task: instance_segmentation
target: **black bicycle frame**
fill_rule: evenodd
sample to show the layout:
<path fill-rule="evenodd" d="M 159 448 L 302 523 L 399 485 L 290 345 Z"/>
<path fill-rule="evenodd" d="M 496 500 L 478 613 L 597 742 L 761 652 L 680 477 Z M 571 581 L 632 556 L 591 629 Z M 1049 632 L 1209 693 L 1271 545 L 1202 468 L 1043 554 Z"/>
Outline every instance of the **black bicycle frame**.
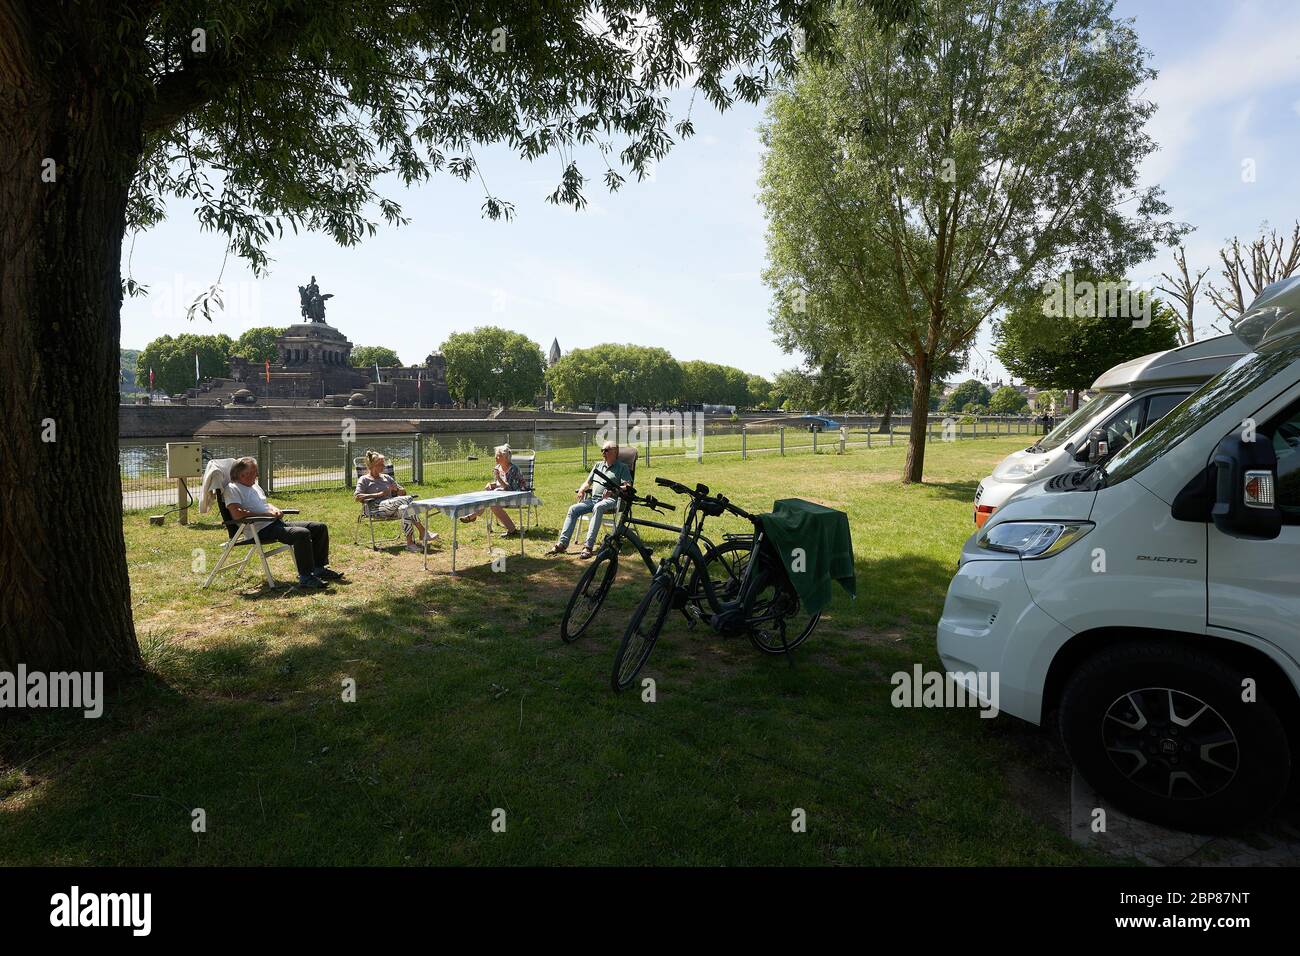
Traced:
<path fill-rule="evenodd" d="M 617 541 L 626 540 L 630 542 L 641 558 L 647 569 L 653 576 L 658 570 L 658 565 L 654 562 L 651 550 L 644 542 L 636 530 L 636 526 L 654 528 L 681 534 L 683 527 L 645 519 L 636 518 L 631 515 L 631 504 L 618 514 L 618 520 L 606 538 L 606 542 L 613 540 Z M 699 537 L 709 549 L 714 547 L 714 543 L 701 533 Z"/>
<path fill-rule="evenodd" d="M 667 573 L 669 565 L 674 568 L 673 589 L 683 589 L 685 574 L 693 565 L 703 572 L 706 567 L 704 556 L 697 543 L 701 539 L 712 545 L 703 534 L 703 525 L 707 514 L 702 513 L 699 499 L 692 495 L 686 518 L 680 532 L 678 541 L 671 555 L 659 564 L 655 574 Z M 747 564 L 735 601 L 719 601 L 710 575 L 702 572 L 704 594 L 715 617 L 741 609 L 747 618 L 758 593 L 753 585 L 759 561 L 752 557 Z M 752 556 L 757 555 L 764 539 L 761 523 L 751 516 L 745 515 L 755 526 Z M 688 560 L 681 562 L 683 556 Z"/>

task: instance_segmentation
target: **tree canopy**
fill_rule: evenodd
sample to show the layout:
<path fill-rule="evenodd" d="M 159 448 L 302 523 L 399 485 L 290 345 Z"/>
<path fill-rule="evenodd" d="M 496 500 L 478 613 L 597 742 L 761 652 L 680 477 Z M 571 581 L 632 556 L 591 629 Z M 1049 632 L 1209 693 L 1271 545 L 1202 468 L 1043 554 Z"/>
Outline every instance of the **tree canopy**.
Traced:
<path fill-rule="evenodd" d="M 255 363 L 278 362 L 278 352 L 275 339 L 286 331 L 284 327 L 254 327 L 243 332 L 235 342 L 229 354 L 243 357 Z"/>
<path fill-rule="evenodd" d="M 1123 361 L 1177 346 L 1179 341 L 1178 322 L 1172 310 L 1156 297 L 1137 294 L 1138 309 L 1121 308 L 1119 303 L 1099 301 L 1097 295 L 1087 314 L 1062 317 L 1045 314 L 1041 295 L 1031 294 L 1020 301 L 994 326 L 995 354 L 1009 372 L 1032 386 L 1062 389 L 1075 393 L 1089 387 L 1102 372 Z M 1149 325 L 1145 317 L 1126 313 L 1150 309 Z"/>
<path fill-rule="evenodd" d="M 497 327 L 487 326 L 468 332 L 451 334 L 441 347 L 446 363 L 447 386 L 453 398 L 460 401 L 488 401 L 506 406 L 531 402 L 542 393 L 545 382 L 545 360 L 539 345 L 522 334 Z"/>
<path fill-rule="evenodd" d="M 136 366 L 136 382 L 141 389 L 148 389 L 150 368 L 154 371 L 154 388 L 170 394 L 180 393 L 196 385 L 196 353 L 200 378 L 222 377 L 229 374 L 229 357 L 234 341 L 223 333 L 212 335 L 184 333 L 178 336 L 164 335 L 148 343 L 138 356 Z"/>
<path fill-rule="evenodd" d="M 1017 389 L 1012 386 L 1000 386 L 992 395 L 987 404 L 990 411 L 996 414 L 1009 415 L 1017 414 L 1025 410 L 1028 403 L 1024 395 Z"/>
<path fill-rule="evenodd" d="M 384 346 L 370 345 L 361 345 L 353 348 L 349 354 L 349 363 L 354 367 L 363 368 L 372 368 L 376 365 L 383 367 L 393 367 L 402 365 L 401 359 L 393 349 Z"/>
<path fill-rule="evenodd" d="M 1156 146 L 1144 129 L 1154 106 L 1143 94 L 1154 73 L 1130 23 L 1112 18 L 1110 0 L 1005 0 L 926 0 L 920 4 L 923 37 L 909 24 L 874 31 L 859 7 L 838 6 L 835 56 L 810 65 L 771 101 L 762 135 L 766 151 L 759 190 L 768 214 L 768 270 L 776 330 L 822 369 L 826 347 L 845 349 L 865 338 L 886 344 L 914 370 L 913 406 L 927 407 L 937 362 L 966 348 L 982 322 L 1002 310 L 1014 294 L 1066 269 L 1120 274 L 1177 234 L 1158 189 L 1138 186 L 1140 163 Z M 925 427 L 919 417 L 913 423 L 903 478 L 919 482 L 924 467 Z M 1118 149 L 1115 130 L 1125 131 Z"/>
<path fill-rule="evenodd" d="M 983 406 L 989 402 L 991 395 L 989 388 L 977 379 L 967 379 L 958 385 L 951 394 L 947 396 L 940 406 L 940 410 L 946 412 L 961 412 L 970 405 L 977 404 Z"/>
<path fill-rule="evenodd" d="M 570 406 L 627 404 L 631 406 L 655 406 L 676 404 L 683 389 L 683 367 L 664 349 L 633 345 L 601 344 L 590 348 L 571 350 L 546 372 L 557 404 Z"/>

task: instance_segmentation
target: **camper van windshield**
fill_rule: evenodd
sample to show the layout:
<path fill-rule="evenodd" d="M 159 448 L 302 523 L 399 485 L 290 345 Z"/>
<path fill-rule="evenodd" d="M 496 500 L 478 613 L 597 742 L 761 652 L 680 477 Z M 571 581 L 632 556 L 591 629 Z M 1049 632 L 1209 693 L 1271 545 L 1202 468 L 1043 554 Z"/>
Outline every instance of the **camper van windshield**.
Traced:
<path fill-rule="evenodd" d="M 1131 477 L 1273 376 L 1300 359 L 1300 344 L 1251 355 L 1213 378 L 1157 423 L 1148 429 L 1117 453 L 1105 469 L 1105 484 L 1111 485 Z"/>
<path fill-rule="evenodd" d="M 1106 411 L 1126 397 L 1123 393 L 1106 392 L 1087 402 L 1066 418 L 1047 435 L 1033 446 L 1034 452 L 1046 452 L 1051 451 L 1065 444 L 1074 433 L 1084 424 L 1099 414 Z"/>

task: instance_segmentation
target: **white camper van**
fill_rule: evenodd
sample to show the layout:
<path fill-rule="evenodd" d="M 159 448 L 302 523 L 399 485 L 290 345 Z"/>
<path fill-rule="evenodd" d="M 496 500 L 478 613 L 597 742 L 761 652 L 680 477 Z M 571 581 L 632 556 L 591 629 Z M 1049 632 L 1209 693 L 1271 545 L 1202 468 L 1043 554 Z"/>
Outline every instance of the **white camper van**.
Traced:
<path fill-rule="evenodd" d="M 1034 724 L 1056 710 L 1065 747 L 1079 771 L 1104 797 L 1140 816 L 1193 829 L 1230 826 L 1269 810 L 1284 796 L 1300 742 L 1300 286 L 1300 277 L 1268 286 L 1233 329 L 1253 349 L 1103 464 L 1034 483 L 1006 504 L 965 544 L 938 628 L 938 649 L 945 667 L 971 690 L 981 672 L 999 676 L 999 708 Z"/>
<path fill-rule="evenodd" d="M 974 503 L 974 523 L 981 528 L 994 512 L 1029 484 L 1104 461 L 1171 410 L 1198 387 L 1242 357 L 1247 347 L 1235 335 L 1223 335 L 1166 351 L 1154 353 L 1119 364 L 1101 375 L 1091 387 L 1098 395 L 1078 409 L 1034 445 L 1009 455 L 978 486 Z"/>

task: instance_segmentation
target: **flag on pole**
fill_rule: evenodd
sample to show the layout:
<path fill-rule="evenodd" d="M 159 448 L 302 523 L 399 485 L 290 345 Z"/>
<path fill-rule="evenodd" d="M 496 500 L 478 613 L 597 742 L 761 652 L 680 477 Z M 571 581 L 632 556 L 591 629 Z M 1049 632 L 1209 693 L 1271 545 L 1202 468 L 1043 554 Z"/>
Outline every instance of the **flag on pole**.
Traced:
<path fill-rule="evenodd" d="M 421 392 L 422 388 L 422 372 L 417 372 L 417 393 Z"/>
<path fill-rule="evenodd" d="M 196 386 L 200 380 L 199 357 L 199 353 L 196 349 L 195 358 L 195 372 Z"/>
<path fill-rule="evenodd" d="M 265 380 L 268 385 L 270 384 L 270 369 L 269 358 L 265 362 Z"/>
<path fill-rule="evenodd" d="M 375 365 L 376 379 L 377 383 L 383 382 L 382 381 L 378 364 L 376 361 Z"/>
<path fill-rule="evenodd" d="M 153 368 L 151 367 L 149 370 L 149 387 L 152 392 L 154 385 L 154 381 L 155 377 Z"/>

